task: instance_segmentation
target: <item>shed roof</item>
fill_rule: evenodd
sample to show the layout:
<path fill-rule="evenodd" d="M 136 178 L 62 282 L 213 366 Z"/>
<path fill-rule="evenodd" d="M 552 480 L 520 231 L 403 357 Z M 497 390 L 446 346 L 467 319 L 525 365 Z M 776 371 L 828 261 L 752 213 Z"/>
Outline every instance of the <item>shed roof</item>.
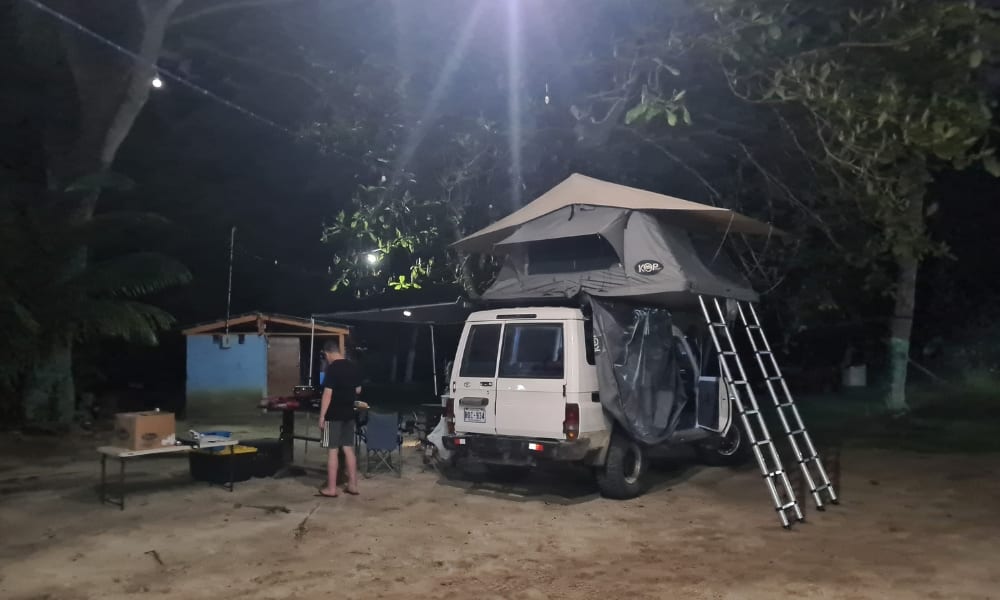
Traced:
<path fill-rule="evenodd" d="M 308 335 L 314 331 L 317 336 L 346 335 L 350 333 L 349 327 L 330 322 L 318 320 L 313 321 L 308 318 L 276 314 L 270 314 L 258 312 L 252 312 L 229 317 L 228 324 L 231 332 L 238 333 L 248 329 L 255 330 L 259 333 L 290 335 Z M 223 319 L 192 326 L 182 330 L 183 335 L 202 335 L 222 333 L 226 330 L 227 319 Z M 242 331 L 232 331 L 235 327 Z"/>

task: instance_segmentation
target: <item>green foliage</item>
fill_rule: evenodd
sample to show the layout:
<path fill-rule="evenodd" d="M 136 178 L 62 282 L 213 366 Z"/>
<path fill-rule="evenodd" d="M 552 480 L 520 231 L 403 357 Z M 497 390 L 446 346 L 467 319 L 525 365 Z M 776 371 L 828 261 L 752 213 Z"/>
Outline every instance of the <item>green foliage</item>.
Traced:
<path fill-rule="evenodd" d="M 962 169 L 978 163 L 991 172 L 1000 172 L 989 135 L 993 107 L 981 80 L 980 67 L 990 60 L 999 32 L 993 13 L 977 8 L 974 3 L 877 1 L 860 5 L 850 2 L 738 2 L 707 0 L 700 3 L 717 26 L 701 40 L 718 53 L 733 93 L 749 102 L 777 107 L 792 126 L 800 146 L 833 182 L 837 193 L 829 198 L 833 210 L 847 211 L 877 225 L 883 234 L 868 243 L 856 259 L 869 262 L 886 256 L 919 258 L 944 252 L 943 246 L 928 238 L 921 219 L 914 220 L 905 207 L 921 202 L 933 170 L 940 168 Z M 776 29 L 789 35 L 775 35 Z"/>
<path fill-rule="evenodd" d="M 360 299 L 370 291 L 379 291 L 388 274 L 388 287 L 396 291 L 420 289 L 422 281 L 434 276 L 435 259 L 433 245 L 439 234 L 434 212 L 439 208 L 434 202 L 419 202 L 405 189 L 397 199 L 386 186 L 359 186 L 352 202 L 356 212 L 339 211 L 332 224 L 324 228 L 323 240 L 337 248 L 333 261 L 338 275 L 332 286 L 333 292 L 350 287 Z M 394 271 L 394 267 L 407 270 L 405 275 Z"/>

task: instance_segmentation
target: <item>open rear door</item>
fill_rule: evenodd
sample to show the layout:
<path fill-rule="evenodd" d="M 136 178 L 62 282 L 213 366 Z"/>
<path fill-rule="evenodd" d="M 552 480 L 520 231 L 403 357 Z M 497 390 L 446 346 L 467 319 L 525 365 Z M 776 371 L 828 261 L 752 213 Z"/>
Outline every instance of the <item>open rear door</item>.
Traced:
<path fill-rule="evenodd" d="M 452 387 L 455 404 L 455 424 L 456 432 L 463 433 L 496 434 L 496 374 L 501 335 L 501 324 L 497 323 L 470 324 L 464 338 L 461 351 L 462 361 L 454 371 L 455 375 Z"/>

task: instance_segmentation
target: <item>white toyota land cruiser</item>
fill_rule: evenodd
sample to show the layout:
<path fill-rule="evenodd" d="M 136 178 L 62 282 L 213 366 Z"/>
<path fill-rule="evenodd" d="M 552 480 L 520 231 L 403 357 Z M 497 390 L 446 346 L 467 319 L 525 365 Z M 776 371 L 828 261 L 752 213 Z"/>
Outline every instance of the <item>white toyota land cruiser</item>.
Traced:
<path fill-rule="evenodd" d="M 649 448 L 633 440 L 604 409 L 600 399 L 594 349 L 596 342 L 589 320 L 579 308 L 544 307 L 481 311 L 472 314 L 466 321 L 450 376 L 450 394 L 445 397 L 447 433 L 442 441 L 455 460 L 477 462 L 498 473 L 526 471 L 543 461 L 567 461 L 592 466 L 603 495 L 621 499 L 636 497 L 645 491 Z M 716 377 L 702 377 L 691 349 L 678 328 L 673 327 L 681 364 L 679 369 L 689 401 L 683 407 L 676 427 L 666 444 L 694 443 L 703 461 L 715 465 L 735 464 L 750 458 L 750 448 L 735 421 L 731 401 Z"/>

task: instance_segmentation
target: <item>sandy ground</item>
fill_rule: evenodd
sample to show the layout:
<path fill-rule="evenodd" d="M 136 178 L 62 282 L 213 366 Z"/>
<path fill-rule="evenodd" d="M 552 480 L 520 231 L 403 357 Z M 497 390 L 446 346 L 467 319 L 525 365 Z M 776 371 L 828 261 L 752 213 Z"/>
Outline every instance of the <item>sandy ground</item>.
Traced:
<path fill-rule="evenodd" d="M 449 481 L 423 468 L 412 452 L 402 479 L 381 475 L 362 482 L 362 497 L 313 498 L 320 478 L 257 479 L 237 485 L 234 493 L 188 481 L 186 458 L 147 459 L 130 465 L 133 491 L 125 512 L 98 503 L 94 491 L 98 470 L 93 440 L 75 440 L 56 448 L 49 442 L 0 440 L 0 599 L 224 598 L 257 599 L 300 598 L 642 598 L 729 599 L 818 598 L 1000 598 L 1000 461 L 998 456 L 921 455 L 846 449 L 843 456 L 842 505 L 824 513 L 808 511 L 808 521 L 789 532 L 780 529 L 758 474 L 751 471 L 705 468 L 681 460 L 659 466 L 656 487 L 643 498 L 622 502 L 600 499 L 585 474 L 572 471 L 540 473 L 521 485 L 506 487 L 475 479 Z"/>

